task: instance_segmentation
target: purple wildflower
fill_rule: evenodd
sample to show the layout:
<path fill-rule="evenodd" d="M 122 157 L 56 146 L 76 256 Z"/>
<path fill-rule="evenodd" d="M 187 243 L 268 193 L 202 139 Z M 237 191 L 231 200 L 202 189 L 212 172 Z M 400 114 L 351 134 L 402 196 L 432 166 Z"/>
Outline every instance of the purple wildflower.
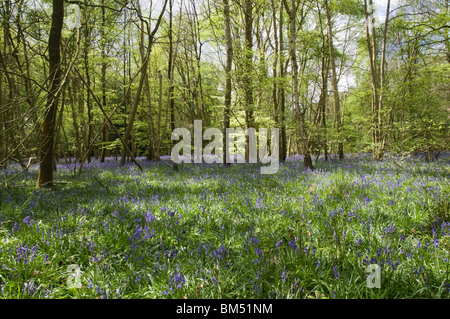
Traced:
<path fill-rule="evenodd" d="M 295 238 L 290 241 L 289 242 L 289 246 L 295 251 L 297 250 Z"/>
<path fill-rule="evenodd" d="M 337 270 L 337 266 L 335 264 L 333 267 L 334 275 L 336 279 L 339 277 L 339 274 Z"/>
<path fill-rule="evenodd" d="M 284 269 L 281 275 L 282 278 L 285 283 L 287 279 L 286 274 L 286 267 L 284 267 Z"/>
<path fill-rule="evenodd" d="M 23 220 L 23 223 L 27 225 L 28 226 L 32 226 L 30 225 L 34 222 L 31 218 L 31 215 L 26 216 Z"/>
<path fill-rule="evenodd" d="M 278 251 L 279 246 L 280 246 L 283 241 L 281 240 L 279 240 L 276 244 L 276 250 Z"/>
<path fill-rule="evenodd" d="M 260 242 L 258 238 L 254 236 L 251 236 L 249 240 L 254 244 L 256 245 L 257 244 Z"/>

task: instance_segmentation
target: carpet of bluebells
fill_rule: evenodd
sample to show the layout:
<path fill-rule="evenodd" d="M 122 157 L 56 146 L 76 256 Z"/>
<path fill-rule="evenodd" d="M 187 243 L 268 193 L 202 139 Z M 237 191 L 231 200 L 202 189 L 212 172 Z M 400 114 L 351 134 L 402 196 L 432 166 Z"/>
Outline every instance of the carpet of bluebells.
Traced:
<path fill-rule="evenodd" d="M 318 160 L 313 171 L 305 170 L 301 158 L 291 158 L 273 175 L 261 175 L 257 164 L 237 164 L 227 167 L 217 164 L 181 164 L 177 173 L 163 163 L 148 162 L 140 157 L 143 173 L 132 163 L 122 166 L 112 157 L 102 164 L 96 161 L 84 165 L 82 174 L 78 175 L 78 166 L 61 163 L 55 175 L 56 185 L 50 189 L 36 189 L 38 167 L 33 167 L 19 175 L 20 167 L 11 166 L 0 174 L 0 180 L 10 180 L 0 186 L 0 298 L 331 298 L 450 298 L 449 260 L 450 256 L 450 154 L 445 153 L 436 162 L 426 163 L 420 155 L 406 158 L 388 157 L 382 162 L 372 162 L 369 154 L 349 155 L 342 162 Z M 381 288 L 369 287 L 367 266 L 373 264 L 379 265 Z M 68 272 L 69 265 L 76 265 L 81 287 L 72 285 L 73 273 Z"/>

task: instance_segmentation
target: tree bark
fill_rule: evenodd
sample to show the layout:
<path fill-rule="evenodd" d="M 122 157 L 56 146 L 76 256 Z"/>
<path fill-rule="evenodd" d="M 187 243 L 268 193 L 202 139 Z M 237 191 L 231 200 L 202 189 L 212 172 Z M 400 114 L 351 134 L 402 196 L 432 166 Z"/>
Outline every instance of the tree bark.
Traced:
<path fill-rule="evenodd" d="M 226 165 L 230 163 L 230 160 L 228 152 L 226 152 L 227 145 L 226 144 L 226 129 L 230 127 L 231 101 L 232 84 L 231 79 L 231 75 L 233 56 L 233 50 L 231 33 L 230 18 L 230 9 L 229 0 L 223 0 L 224 27 L 226 46 L 226 62 L 225 69 L 226 79 L 224 97 L 223 125 L 223 164 Z"/>
<path fill-rule="evenodd" d="M 244 41 L 244 61 L 245 59 L 244 67 L 245 65 L 244 74 L 244 87 L 245 115 L 245 129 L 251 128 L 255 128 L 254 109 L 252 75 L 253 45 L 253 17 L 252 13 L 253 7 L 252 0 L 244 0 L 244 24 L 245 28 Z M 249 136 L 246 136 L 245 141 L 245 159 L 247 163 L 249 160 Z"/>
<path fill-rule="evenodd" d="M 292 8 L 289 7 L 287 0 L 283 0 L 285 8 L 289 17 L 289 29 L 290 33 L 289 38 L 292 75 L 292 82 L 293 90 L 292 97 L 293 109 L 299 123 L 299 130 L 301 142 L 302 153 L 304 157 L 304 164 L 305 168 L 313 169 L 313 165 L 309 149 L 309 145 L 305 122 L 305 115 L 306 109 L 304 105 L 300 110 L 299 100 L 298 81 L 298 67 L 296 51 L 296 22 L 298 9 L 300 5 L 300 1 L 296 0 L 292 0 Z"/>
<path fill-rule="evenodd" d="M 169 89 L 168 94 L 169 98 L 170 120 L 170 128 L 172 132 L 175 130 L 175 110 L 173 93 L 174 89 L 173 82 L 173 74 L 174 69 L 173 64 L 174 63 L 173 52 L 173 1 L 169 0 L 169 52 L 168 67 Z M 174 162 L 173 164 L 173 168 L 176 172 L 178 169 L 178 164 Z M 175 141 L 172 141 L 172 147 L 175 143 Z"/>
<path fill-rule="evenodd" d="M 81 146 L 79 129 L 78 120 L 78 113 L 76 110 L 75 106 L 76 98 L 74 97 L 77 93 L 73 91 L 73 85 L 68 84 L 68 91 L 69 99 L 71 107 L 72 115 L 72 120 L 74 132 L 75 144 L 75 149 L 76 147 L 75 154 L 76 160 L 77 160 L 81 161 L 82 155 L 82 151 Z M 74 82 L 73 80 L 70 82 Z"/>
<path fill-rule="evenodd" d="M 55 127 L 61 79 L 60 52 L 61 35 L 64 17 L 64 0 L 53 0 L 53 5 L 52 22 L 49 37 L 48 48 L 50 76 L 50 86 L 47 103 L 41 135 L 40 160 L 40 164 L 37 187 L 53 186 L 53 168 L 54 152 L 53 148 Z"/>
<path fill-rule="evenodd" d="M 284 162 L 289 154 L 288 155 L 289 150 L 286 133 L 286 126 L 285 103 L 285 94 L 284 85 L 280 85 L 278 94 L 280 111 L 280 124 L 281 128 L 280 145 L 280 161 Z M 280 16 L 278 33 L 279 31 L 279 62 L 280 78 L 284 79 L 286 71 L 285 70 L 284 45 L 283 44 L 283 12 L 284 8 L 283 5 L 283 1 L 280 1 L 280 5 L 279 16 Z M 276 30 L 273 31 L 276 32 Z"/>
<path fill-rule="evenodd" d="M 102 4 L 101 12 L 102 16 L 102 22 L 100 30 L 101 38 L 101 55 L 102 59 L 101 70 L 101 75 L 102 97 L 102 103 L 104 108 L 106 109 L 107 100 L 106 91 L 107 84 L 106 81 L 106 74 L 107 66 L 106 57 L 107 59 L 106 50 L 106 38 L 105 34 L 106 22 L 106 14 L 104 4 L 105 6 L 105 0 L 102 0 L 101 4 Z M 109 142 L 109 133 L 108 126 L 104 125 L 102 132 L 102 139 L 101 162 L 105 162 L 106 157 L 110 156 L 109 151 L 106 144 Z"/>
<path fill-rule="evenodd" d="M 377 58 L 378 52 L 375 29 L 373 22 L 373 4 L 372 0 L 364 0 L 364 6 L 366 26 L 366 40 L 368 49 L 371 75 L 372 93 L 372 128 L 373 150 L 373 160 L 380 161 L 383 159 L 384 147 L 382 141 L 382 110 L 384 81 L 384 71 L 387 31 L 389 18 L 390 0 L 388 0 L 387 5 L 385 21 L 385 27 L 383 33 L 382 62 L 381 60 L 380 70 L 378 70 Z"/>
<path fill-rule="evenodd" d="M 5 145 L 4 138 L 6 134 L 4 117 L 3 106 L 4 105 L 3 100 L 3 73 L 0 73 L 0 166 L 4 169 L 8 168 L 7 167 L 7 153 L 5 149 Z M 0 47 L 0 51 L 1 53 L 1 49 Z"/>
<path fill-rule="evenodd" d="M 84 17 L 86 24 L 85 31 L 84 54 L 85 74 L 85 78 L 89 87 L 91 86 L 91 81 L 89 63 L 89 55 L 91 39 L 91 30 L 89 26 L 89 10 L 85 10 L 85 17 Z M 85 142 L 86 151 L 88 150 L 89 146 L 92 136 L 93 124 L 92 111 L 92 107 L 90 94 L 86 90 L 86 96 L 87 116 L 88 120 L 87 127 L 87 134 Z M 89 164 L 91 161 L 91 153 L 89 150 L 87 158 Z"/>
<path fill-rule="evenodd" d="M 327 21 L 328 37 L 328 44 L 331 63 L 332 73 L 332 82 L 334 98 L 335 110 L 335 114 L 336 124 L 339 143 L 338 141 L 338 154 L 339 160 L 344 160 L 343 144 L 341 140 L 341 134 L 342 128 L 340 104 L 340 100 L 339 96 L 337 75 L 333 39 L 332 24 L 331 17 L 328 5 L 328 0 L 325 0 L 324 3 Z"/>

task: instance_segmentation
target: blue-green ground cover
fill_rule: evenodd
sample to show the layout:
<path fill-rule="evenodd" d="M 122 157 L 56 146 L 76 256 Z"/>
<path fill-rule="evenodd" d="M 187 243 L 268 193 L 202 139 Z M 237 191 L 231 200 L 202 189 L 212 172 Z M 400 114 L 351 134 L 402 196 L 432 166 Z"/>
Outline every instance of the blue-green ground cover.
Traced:
<path fill-rule="evenodd" d="M 403 159 L 391 157 L 380 163 L 372 162 L 369 155 L 350 155 L 342 162 L 326 162 L 319 159 L 315 171 L 304 171 L 302 162 L 292 159 L 282 165 L 276 175 L 261 175 L 258 166 L 241 164 L 229 167 L 203 164 L 182 164 L 179 172 L 173 172 L 168 165 L 140 160 L 145 169 L 142 173 L 132 163 L 121 167 L 113 158 L 104 163 L 94 162 L 85 166 L 82 176 L 74 175 L 74 165 L 59 164 L 55 179 L 61 182 L 51 189 L 36 189 L 37 166 L 0 186 L 0 298 L 450 298 L 449 261 L 450 256 L 449 187 L 450 155 L 445 153 L 437 162 L 425 163 L 420 157 Z M 380 266 L 381 288 L 368 288 L 366 267 L 371 263 Z M 80 269 L 81 289 L 67 284 L 74 277 L 67 270 L 69 265 L 77 265 Z M 1 180 L 13 177 L 20 169 L 12 167 L 0 173 Z"/>

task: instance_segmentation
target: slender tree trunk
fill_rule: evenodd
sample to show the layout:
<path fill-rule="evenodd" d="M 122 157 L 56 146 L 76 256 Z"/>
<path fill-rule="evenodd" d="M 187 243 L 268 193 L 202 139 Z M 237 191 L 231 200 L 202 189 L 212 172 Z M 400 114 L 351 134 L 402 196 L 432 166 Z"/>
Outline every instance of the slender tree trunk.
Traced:
<path fill-rule="evenodd" d="M 203 84 L 201 68 L 201 64 L 202 50 L 203 44 L 201 41 L 201 33 L 200 24 L 198 19 L 198 15 L 196 7 L 196 0 L 190 0 L 193 11 L 191 27 L 193 40 L 194 50 L 196 62 L 196 72 L 195 91 L 197 92 L 198 87 L 198 92 L 196 100 L 199 106 L 199 113 L 200 113 L 205 125 L 209 125 L 209 119 L 207 115 L 207 111 L 205 108 L 203 88 Z"/>
<path fill-rule="evenodd" d="M 32 119 L 32 123 L 34 127 L 33 132 L 33 137 L 37 139 L 40 133 L 38 116 L 37 113 L 37 109 L 35 104 L 36 100 L 36 96 L 33 87 L 32 83 L 31 68 L 30 60 L 28 52 L 28 43 L 26 40 L 22 25 L 19 20 L 17 24 L 18 30 L 18 34 L 20 37 L 22 44 L 25 69 L 25 72 L 21 72 L 26 75 L 23 77 L 26 94 L 26 100 L 30 108 Z M 21 0 L 21 4 L 20 8 L 22 9 L 24 4 L 24 0 Z M 30 152 L 27 157 L 31 157 Z M 19 17 L 21 14 L 19 12 Z"/>
<path fill-rule="evenodd" d="M 446 55 L 448 63 L 450 63 L 450 39 L 447 34 L 445 43 L 446 47 L 446 51 L 447 49 Z M 449 0 L 445 0 L 445 7 L 447 14 L 449 11 Z"/>
<path fill-rule="evenodd" d="M 280 145 L 280 161 L 284 162 L 289 153 L 287 145 L 286 126 L 285 103 L 285 94 L 284 85 L 280 85 L 278 94 L 280 111 L 280 124 L 281 128 Z M 285 64 L 283 38 L 283 12 L 284 8 L 283 5 L 283 1 L 280 1 L 279 16 L 280 16 L 279 23 L 279 30 L 278 28 L 279 36 L 279 62 L 280 78 L 284 79 L 286 71 L 285 70 Z M 276 32 L 276 30 L 273 31 Z"/>
<path fill-rule="evenodd" d="M 77 160 L 81 161 L 82 155 L 82 151 L 80 139 L 80 132 L 78 122 L 78 113 L 75 108 L 75 103 L 76 99 L 74 97 L 76 94 L 76 92 L 72 93 L 73 89 L 73 85 L 69 85 L 68 88 L 68 92 L 72 113 L 72 121 L 74 130 L 75 144 L 76 149 L 75 154 Z M 75 81 L 70 81 L 73 82 Z"/>
<path fill-rule="evenodd" d="M 83 153 L 84 154 L 86 149 L 88 148 L 87 134 L 86 125 L 85 110 L 84 93 L 84 89 L 83 88 L 78 81 L 74 81 L 75 95 L 76 93 L 78 104 L 78 112 L 80 128 L 80 160 Z"/>
<path fill-rule="evenodd" d="M 252 83 L 252 74 L 253 46 L 253 17 L 252 13 L 253 7 L 252 0 L 245 0 L 244 3 L 245 34 L 244 37 L 244 56 L 245 62 L 244 85 L 245 95 L 244 99 L 245 103 L 245 129 L 255 127 L 254 110 L 253 92 Z M 245 141 L 245 159 L 248 163 L 249 159 L 249 136 L 246 136 Z"/>
<path fill-rule="evenodd" d="M 59 90 L 61 81 L 60 56 L 60 49 L 61 35 L 64 17 L 64 0 L 53 0 L 53 5 L 52 22 L 50 31 L 48 47 L 50 76 L 50 87 L 48 97 L 47 105 L 42 128 L 40 155 L 40 166 L 37 185 L 40 187 L 53 185 L 53 162 L 54 158 L 53 149 L 55 126 L 59 94 Z"/>
<path fill-rule="evenodd" d="M 339 160 L 344 160 L 343 144 L 341 140 L 341 130 L 342 132 L 341 124 L 341 120 L 340 101 L 338 87 L 337 72 L 336 68 L 335 55 L 333 41 L 332 23 L 330 13 L 328 6 L 328 0 L 324 2 L 327 21 L 328 37 L 328 44 L 331 63 L 332 73 L 332 83 L 334 96 L 335 112 L 336 125 L 337 129 L 338 139 L 339 140 L 338 145 L 338 152 Z"/>
<path fill-rule="evenodd" d="M 91 81 L 89 63 L 89 54 L 91 43 L 90 45 L 91 39 L 91 29 L 89 26 L 89 10 L 85 10 L 85 17 L 86 24 L 85 31 L 84 54 L 85 74 L 85 78 L 89 87 L 91 86 Z M 87 151 L 92 137 L 93 125 L 92 110 L 92 106 L 90 94 L 86 90 L 86 99 L 87 115 L 88 121 L 87 126 L 86 149 Z M 91 161 L 91 152 L 89 151 L 87 159 L 89 164 Z"/>
<path fill-rule="evenodd" d="M 6 135 L 6 158 L 15 158 L 20 164 L 22 168 L 26 168 L 26 167 L 19 149 L 22 145 L 21 137 L 25 138 L 23 118 L 24 117 L 20 116 L 21 112 L 19 100 L 19 88 L 15 77 L 5 72 L 8 84 L 8 94 L 5 100 L 4 120 Z M 4 39 L 4 44 L 6 56 L 4 59 L 2 54 L 0 57 L 1 64 L 4 69 L 16 72 L 20 72 L 20 65 L 16 49 L 13 43 L 13 34 L 11 33 L 10 22 L 12 15 L 12 7 L 10 1 L 5 1 L 4 8 L 4 19 L 3 23 Z M 17 60 L 17 64 L 13 62 Z M 12 151 L 8 151 L 10 147 Z"/>
<path fill-rule="evenodd" d="M 372 96 L 372 132 L 373 154 L 373 160 L 380 160 L 379 156 L 378 147 L 378 126 L 377 105 L 379 88 L 379 84 L 377 72 L 377 48 L 376 41 L 375 30 L 373 22 L 373 5 L 372 0 L 367 0 L 370 1 L 364 0 L 364 4 L 366 24 L 366 40 L 369 54 L 369 58 L 371 74 Z"/>
<path fill-rule="evenodd" d="M 147 103 L 148 128 L 149 139 L 148 140 L 148 152 L 147 159 L 148 161 L 155 160 L 155 145 L 157 137 L 154 128 L 154 121 L 153 117 L 152 110 L 151 91 L 149 82 L 147 77 L 145 81 L 145 85 L 148 102 Z"/>
<path fill-rule="evenodd" d="M 3 89 L 3 73 L 0 73 L 0 166 L 4 169 L 8 168 L 7 167 L 7 153 L 5 150 L 5 145 L 4 138 L 6 134 L 4 116 L 4 111 L 3 113 L 4 108 Z M 0 50 L 1 52 L 1 47 Z"/>
<path fill-rule="evenodd" d="M 101 38 L 101 55 L 102 59 L 101 70 L 102 99 L 102 103 L 104 108 L 106 109 L 107 102 L 106 87 L 107 86 L 106 79 L 107 62 L 106 61 L 107 56 L 106 53 L 106 38 L 105 34 L 106 22 L 105 4 L 105 0 L 102 0 L 101 4 L 102 4 L 101 12 L 102 14 L 102 22 L 100 30 Z M 110 156 L 109 151 L 106 144 L 109 142 L 109 133 L 108 126 L 104 125 L 102 132 L 102 145 L 103 143 L 101 154 L 101 162 L 104 162 L 106 157 Z"/>
<path fill-rule="evenodd" d="M 167 76 L 170 80 L 173 76 L 173 0 L 169 0 L 169 28 L 168 33 L 169 41 L 168 72 Z M 171 132 L 175 129 L 175 114 L 173 94 L 173 85 L 170 85 L 168 94 L 169 96 L 170 121 Z"/>
<path fill-rule="evenodd" d="M 155 132 L 154 125 L 151 96 L 151 92 L 149 80 L 148 75 L 145 79 L 145 87 L 147 98 L 147 105 L 148 127 L 148 132 L 149 136 L 148 143 L 148 152 L 147 159 L 148 161 L 155 160 L 155 151 L 157 136 Z M 144 41 L 144 21 L 141 21 L 141 25 L 142 29 L 141 34 L 142 41 Z M 147 26 L 148 37 L 148 41 L 151 42 L 152 38 L 150 31 L 150 25 Z M 151 20 L 151 14 L 150 12 L 149 20 Z M 150 66 L 150 62 L 149 60 L 148 66 Z M 149 69 L 147 72 L 149 73 Z"/>
<path fill-rule="evenodd" d="M 173 84 L 173 74 L 174 69 L 173 64 L 174 63 L 173 52 L 173 1 L 169 0 L 169 52 L 168 67 L 169 89 L 168 95 L 169 97 L 170 121 L 170 128 L 172 132 L 175 130 L 175 109 L 173 93 L 174 89 Z M 178 169 L 178 164 L 174 162 L 173 164 L 173 168 L 176 172 Z M 172 146 L 174 145 L 174 141 L 172 141 Z"/>
<path fill-rule="evenodd" d="M 319 109 L 321 121 L 321 125 L 323 132 L 322 140 L 324 153 L 324 158 L 326 162 L 328 159 L 328 145 L 327 138 L 326 115 L 326 108 L 328 96 L 328 81 L 329 65 L 330 59 L 326 57 L 324 50 L 326 49 L 324 45 L 322 52 L 322 85 L 321 94 L 319 100 Z"/>
<path fill-rule="evenodd" d="M 380 69 L 380 91 L 378 105 L 378 117 L 379 139 L 380 147 L 379 152 L 381 157 L 383 157 L 384 151 L 384 146 L 386 134 L 384 134 L 383 129 L 383 123 L 382 119 L 385 82 L 385 70 L 386 48 L 387 34 L 389 18 L 390 4 L 390 0 L 387 0 L 386 14 L 383 33 L 383 38 L 381 58 Z"/>
<path fill-rule="evenodd" d="M 321 89 L 321 93 L 318 101 L 319 106 L 318 110 L 320 117 L 322 131 L 322 135 L 320 138 L 324 153 L 324 158 L 326 162 L 328 159 L 328 145 L 327 138 L 326 115 L 326 107 L 328 96 L 328 80 L 329 68 L 330 60 L 326 52 L 327 43 L 323 28 L 322 22 L 321 9 L 319 6 L 319 0 L 317 6 L 319 17 L 319 22 L 322 40 L 321 59 L 321 80 L 322 84 Z"/>
<path fill-rule="evenodd" d="M 292 7 L 290 9 L 287 0 L 283 0 L 285 8 L 289 16 L 289 23 L 290 39 L 289 37 L 290 47 L 291 64 L 292 74 L 292 81 L 293 91 L 292 95 L 293 109 L 299 123 L 299 130 L 301 141 L 302 153 L 304 157 L 304 164 L 305 168 L 313 169 L 313 165 L 309 149 L 308 137 L 305 122 L 305 117 L 306 107 L 304 106 L 300 109 L 298 85 L 298 67 L 296 51 L 296 28 L 297 12 L 301 1 L 293 0 Z"/>
<path fill-rule="evenodd" d="M 140 99 L 144 83 L 144 81 L 147 76 L 148 63 L 149 53 L 149 49 L 145 56 L 141 56 L 142 61 L 141 72 L 140 78 L 134 101 L 132 107 L 126 128 L 124 136 L 124 141 L 128 145 L 132 131 L 135 118 L 140 101 Z M 121 165 L 125 164 L 127 156 L 131 157 L 132 154 L 128 153 L 126 148 L 123 148 L 121 160 Z M 143 51 L 142 47 L 141 49 L 142 53 Z M 143 42 L 141 45 L 144 46 Z"/>
<path fill-rule="evenodd" d="M 57 159 L 59 158 L 58 149 L 58 143 L 59 145 L 61 139 L 60 135 L 60 131 L 62 127 L 62 120 L 64 111 L 65 101 L 65 86 L 62 86 L 60 90 L 62 91 L 61 94 L 61 108 L 59 112 L 58 117 L 56 124 L 55 131 L 54 136 L 55 134 L 54 149 L 54 156 L 53 167 L 54 171 L 57 171 Z"/>
<path fill-rule="evenodd" d="M 387 30 L 388 26 L 390 5 L 390 0 L 388 0 L 385 21 L 385 27 L 383 33 L 382 62 L 381 60 L 380 70 L 378 70 L 377 58 L 378 54 L 375 29 L 373 22 L 373 4 L 372 0 L 364 0 L 364 5 L 366 25 L 366 40 L 368 49 L 371 74 L 372 92 L 372 126 L 373 148 L 373 159 L 380 162 L 383 158 L 382 127 L 382 107 L 384 83 L 384 70 Z"/>
<path fill-rule="evenodd" d="M 159 84 L 159 93 L 158 106 L 157 127 L 157 135 L 156 133 L 157 138 L 155 150 L 155 160 L 159 161 L 160 159 L 160 151 L 161 141 L 163 137 L 161 133 L 161 118 L 162 114 L 163 96 L 163 84 L 162 75 L 161 71 L 158 72 Z"/>
<path fill-rule="evenodd" d="M 223 125 L 223 164 L 226 165 L 230 162 L 229 155 L 226 151 L 227 146 L 226 143 L 226 129 L 230 127 L 231 100 L 231 94 L 232 88 L 231 75 L 233 56 L 233 50 L 231 34 L 230 17 L 230 9 L 229 0 L 223 0 L 223 4 L 224 8 L 223 12 L 224 16 L 224 27 L 226 46 L 226 63 L 225 67 L 226 79 L 224 97 Z"/>
<path fill-rule="evenodd" d="M 281 115 L 279 103 L 280 102 L 278 97 L 279 93 L 279 89 L 278 82 L 279 81 L 278 74 L 278 69 L 279 57 L 280 53 L 279 50 L 279 46 L 276 14 L 275 1 L 271 0 L 272 17 L 274 37 L 274 60 L 272 68 L 273 76 L 273 84 L 272 95 L 274 111 L 274 120 L 277 126 L 282 127 L 280 119 Z M 280 161 L 284 162 L 286 157 L 285 150 L 281 144 L 280 151 Z M 282 13 L 281 11 L 280 20 L 282 19 Z"/>

